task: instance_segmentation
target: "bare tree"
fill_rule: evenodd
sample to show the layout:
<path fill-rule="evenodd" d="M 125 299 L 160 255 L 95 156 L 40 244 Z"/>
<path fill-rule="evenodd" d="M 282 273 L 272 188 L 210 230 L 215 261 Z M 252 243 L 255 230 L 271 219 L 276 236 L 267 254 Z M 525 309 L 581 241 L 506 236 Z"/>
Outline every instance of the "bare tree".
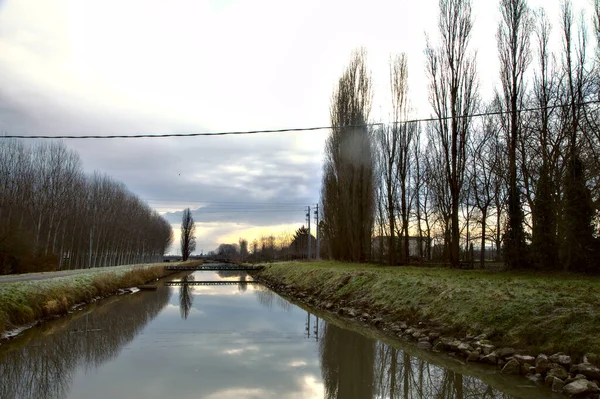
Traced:
<path fill-rule="evenodd" d="M 246 239 L 240 238 L 238 242 L 239 243 L 240 253 L 241 260 L 244 261 L 247 259 L 249 253 L 248 250 L 248 242 Z"/>
<path fill-rule="evenodd" d="M 509 158 L 508 201 L 508 225 L 506 235 L 506 250 L 505 254 L 508 266 L 512 268 L 520 268 L 526 266 L 525 253 L 525 238 L 523 226 L 523 210 L 521 204 L 521 198 L 517 181 L 517 146 L 522 127 L 519 111 L 522 107 L 525 87 L 524 81 L 525 73 L 531 61 L 530 44 L 530 37 L 533 27 L 530 12 L 526 0 L 500 0 L 501 21 L 497 33 L 498 48 L 500 61 L 500 74 L 502 86 L 502 98 L 504 106 L 508 112 L 507 127 L 507 145 Z"/>
<path fill-rule="evenodd" d="M 537 181 L 534 188 L 535 196 L 532 205 L 532 259 L 534 267 L 555 268 L 558 256 L 557 233 L 557 201 L 556 194 L 560 172 L 557 165 L 551 161 L 560 151 L 560 140 L 554 140 L 553 126 L 550 122 L 555 113 L 552 106 L 556 101 L 558 85 L 557 71 L 553 68 L 554 64 L 549 49 L 549 43 L 551 31 L 551 25 L 544 10 L 542 8 L 537 14 L 537 22 L 535 34 L 538 57 L 538 63 L 533 82 L 533 102 L 540 110 L 532 114 L 533 124 L 530 129 L 529 136 L 537 137 L 537 142 L 531 140 L 534 147 L 528 157 L 528 161 L 534 164 L 531 168 L 537 170 Z M 527 162 L 523 162 L 523 169 L 528 168 Z M 521 141 L 526 141 L 524 136 Z"/>
<path fill-rule="evenodd" d="M 385 159 L 385 149 L 381 148 L 384 140 L 381 136 L 386 135 L 387 127 L 382 126 L 377 132 L 379 151 L 375 152 L 376 162 L 376 170 L 375 175 L 379 177 L 375 189 L 375 200 L 377 207 L 374 224 L 374 229 L 378 232 L 379 238 L 375 240 L 371 255 L 371 260 L 377 260 L 380 264 L 384 264 L 386 258 L 384 248 L 384 238 L 387 234 L 389 238 L 389 220 L 387 210 L 389 211 L 386 193 L 386 185 L 390 182 L 387 178 L 387 168 L 389 164 Z M 396 261 L 387 256 L 389 265 Z M 392 221 L 395 225 L 395 216 Z"/>
<path fill-rule="evenodd" d="M 409 179 L 409 173 L 411 165 L 411 145 L 417 130 L 417 123 L 407 123 L 409 109 L 408 92 L 408 75 L 407 58 L 405 54 L 401 54 L 393 60 L 391 68 L 392 107 L 394 120 L 391 128 L 392 132 L 392 136 L 396 138 L 396 179 L 399 181 L 397 185 L 400 191 L 399 199 L 399 207 L 402 224 L 401 225 L 401 234 L 404 240 L 403 249 L 403 264 L 409 264 L 409 216 L 410 212 L 409 189 L 410 184 Z"/>
<path fill-rule="evenodd" d="M 420 262 L 426 259 L 429 260 L 431 240 L 431 235 L 429 219 L 430 209 L 429 210 L 430 196 L 429 183 L 427 180 L 426 155 L 421 146 L 421 131 L 419 129 L 413 142 L 412 149 L 412 157 L 414 160 L 414 164 L 412 176 L 412 190 L 414 198 L 414 215 L 417 224 L 418 246 L 418 253 Z M 424 252 L 424 242 L 428 251 Z M 420 161 L 423 157 L 424 161 Z"/>
<path fill-rule="evenodd" d="M 439 0 L 440 11 L 438 25 L 441 37 L 441 44 L 439 48 L 433 48 L 428 42 L 427 49 L 427 70 L 429 77 L 429 99 L 437 119 L 434 129 L 442 150 L 443 171 L 451 200 L 450 255 L 451 264 L 455 267 L 459 266 L 459 247 L 460 243 L 459 212 L 461 195 L 463 188 L 467 152 L 466 150 L 471 121 L 470 116 L 475 108 L 477 88 L 475 56 L 469 53 L 469 44 L 472 31 L 471 0 Z"/>
<path fill-rule="evenodd" d="M 563 61 L 563 68 L 566 79 L 566 87 L 563 105 L 564 114 L 563 118 L 567 134 L 568 145 L 563 190 L 561 230 L 561 245 L 560 256 L 565 269 L 583 271 L 589 271 L 596 261 L 592 258 L 594 244 L 592 220 L 594 216 L 594 211 L 591 193 L 587 184 L 585 154 L 584 147 L 594 147 L 589 146 L 591 135 L 586 134 L 583 122 L 586 114 L 584 107 L 585 101 L 589 94 L 588 87 L 590 78 L 586 66 L 587 33 L 583 17 L 579 26 L 577 41 L 573 36 L 573 19 L 571 2 L 566 0 L 562 5 Z M 592 148 L 591 154 L 596 153 Z"/>
<path fill-rule="evenodd" d="M 370 74 L 367 70 L 364 49 L 354 53 L 348 67 L 340 79 L 332 99 L 331 110 L 331 123 L 334 127 L 326 142 L 324 170 L 321 197 L 325 235 L 334 259 L 356 261 L 365 261 L 370 253 L 372 231 L 374 216 L 374 160 L 372 148 L 371 129 L 367 126 L 372 99 Z"/>
<path fill-rule="evenodd" d="M 501 155 L 498 150 L 498 127 L 493 118 L 488 117 L 484 121 L 482 128 L 478 130 L 477 134 L 473 135 L 472 146 L 472 161 L 471 172 L 473 176 L 471 190 L 473 197 L 474 203 L 479 213 L 479 221 L 481 234 L 480 249 L 480 267 L 484 269 L 485 260 L 487 233 L 487 220 L 490 215 L 495 197 L 494 182 L 501 179 L 497 174 Z"/>
<path fill-rule="evenodd" d="M 407 191 L 410 151 L 410 146 L 415 130 L 415 126 L 406 123 L 409 108 L 408 97 L 408 71 L 406 54 L 401 53 L 390 60 L 390 83 L 392 99 L 392 117 L 394 121 L 391 126 L 387 126 L 378 131 L 379 168 L 382 175 L 382 191 L 380 198 L 384 205 L 380 209 L 380 213 L 385 213 L 388 235 L 388 262 L 391 266 L 396 264 L 396 240 L 395 236 L 397 228 L 396 219 L 396 210 L 400 211 L 402 223 L 400 232 L 408 243 L 408 195 Z M 408 264 L 408 247 L 405 243 L 403 261 Z M 383 225 L 379 227 L 383 230 Z"/>
<path fill-rule="evenodd" d="M 191 213 L 190 208 L 186 208 L 183 212 L 181 227 L 181 248 L 182 260 L 186 261 L 194 250 L 196 246 L 195 233 L 195 223 Z"/>
<path fill-rule="evenodd" d="M 452 202 L 446 178 L 444 162 L 444 150 L 443 146 L 437 138 L 437 134 L 431 124 L 427 132 L 428 140 L 426 151 L 425 179 L 429 191 L 431 216 L 425 215 L 426 219 L 430 219 L 432 227 L 428 230 L 435 230 L 436 241 L 443 240 L 443 253 L 441 254 L 434 252 L 435 257 L 446 260 L 451 259 L 451 234 Z"/>

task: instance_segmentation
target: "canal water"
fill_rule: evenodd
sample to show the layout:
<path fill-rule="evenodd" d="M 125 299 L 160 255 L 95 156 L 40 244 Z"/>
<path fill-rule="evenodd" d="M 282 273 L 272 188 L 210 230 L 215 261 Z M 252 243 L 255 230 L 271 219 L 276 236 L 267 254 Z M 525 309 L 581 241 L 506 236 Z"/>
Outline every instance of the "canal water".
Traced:
<path fill-rule="evenodd" d="M 304 310 L 258 284 L 251 283 L 251 277 L 239 272 L 194 272 L 193 274 L 173 276 L 172 281 L 200 281 L 235 282 L 231 285 L 200 285 L 162 286 L 156 291 L 117 296 L 96 302 L 64 317 L 27 330 L 14 340 L 0 342 L 0 399 L 25 398 L 201 398 L 205 399 L 276 398 L 292 399 L 325 398 L 354 399 L 389 398 L 562 398 L 547 389 L 522 378 L 501 376 L 491 368 L 466 366 L 461 359 L 417 350 L 412 344 L 393 340 L 358 325 L 348 325 L 334 317 Z"/>

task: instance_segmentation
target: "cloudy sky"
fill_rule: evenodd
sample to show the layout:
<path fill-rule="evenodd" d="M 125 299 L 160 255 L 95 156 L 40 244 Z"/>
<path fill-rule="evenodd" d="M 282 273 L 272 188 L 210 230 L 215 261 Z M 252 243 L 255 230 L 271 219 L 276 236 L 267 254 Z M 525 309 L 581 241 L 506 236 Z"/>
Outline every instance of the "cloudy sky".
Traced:
<path fill-rule="evenodd" d="M 436 41 L 437 0 L 373 0 L 368 2 L 347 0 L 262 1 L 210 0 L 102 0 L 0 0 L 0 134 L 65 135 L 210 132 L 319 126 L 328 126 L 329 103 L 333 89 L 354 48 L 365 46 L 375 85 L 374 119 L 386 122 L 389 110 L 389 55 L 401 52 L 408 53 L 411 94 L 416 118 L 430 115 L 424 71 L 425 35 Z M 325 131 L 244 136 L 130 140 L 68 140 L 66 144 L 80 153 L 86 171 L 100 170 L 125 183 L 129 188 L 173 223 L 176 233 L 182 209 L 189 207 L 196 210 L 198 250 L 210 251 L 223 242 L 236 242 L 240 236 L 250 239 L 265 233 L 292 232 L 304 223 L 305 206 L 318 202 Z M 495 33 L 498 21 L 497 0 L 476 0 L 474 6 L 475 28 L 471 46 L 478 51 L 480 85 L 483 99 L 488 98 L 497 84 L 497 69 Z M 530 0 L 531 7 L 545 6 L 554 25 L 558 25 L 559 0 Z M 590 0 L 573 0 L 575 9 L 589 8 Z"/>

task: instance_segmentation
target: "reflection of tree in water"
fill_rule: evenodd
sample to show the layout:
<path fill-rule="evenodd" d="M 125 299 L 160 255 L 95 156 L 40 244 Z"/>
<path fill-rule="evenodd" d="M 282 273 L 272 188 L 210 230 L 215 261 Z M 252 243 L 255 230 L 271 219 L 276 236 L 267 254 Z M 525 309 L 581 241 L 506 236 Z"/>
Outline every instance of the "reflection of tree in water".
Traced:
<path fill-rule="evenodd" d="M 458 373 L 431 364 L 421 359 L 413 357 L 403 352 L 379 342 L 377 344 L 375 366 L 374 370 L 376 391 L 376 397 L 403 398 L 426 398 L 449 399 L 484 398 L 495 399 L 510 399 L 510 395 L 498 391 L 477 378 L 470 376 L 464 376 Z"/>
<path fill-rule="evenodd" d="M 226 270 L 221 270 L 216 273 L 219 277 L 227 279 L 236 278 L 236 276 L 239 280 L 238 290 L 241 292 L 247 291 L 248 283 L 247 284 L 248 274 L 246 271 Z"/>
<path fill-rule="evenodd" d="M 322 374 L 325 386 L 326 399 L 370 399 L 374 396 L 373 377 L 375 354 L 375 342 L 357 333 L 340 328 L 332 324 L 323 323 L 321 339 L 319 345 L 319 351 L 321 360 Z"/>
<path fill-rule="evenodd" d="M 376 342 L 355 332 L 343 329 L 321 320 L 319 328 L 322 335 L 319 341 L 319 351 L 326 399 L 347 398 L 351 399 L 392 398 L 410 399 L 415 398 L 457 399 L 477 398 L 496 399 L 509 399 L 513 397 L 498 391 L 475 377 L 465 376 L 434 365 L 380 342 Z"/>
<path fill-rule="evenodd" d="M 0 399 L 23 398 L 61 398 L 67 396 L 73 376 L 78 368 L 92 369 L 117 356 L 123 346 L 127 344 L 169 303 L 170 291 L 166 288 L 161 288 L 155 293 L 140 293 L 131 296 L 111 299 L 85 314 L 80 312 L 72 316 L 44 324 L 41 328 L 28 331 L 22 338 L 18 338 L 13 344 L 0 347 Z"/>
<path fill-rule="evenodd" d="M 179 293 L 180 314 L 182 319 L 186 320 L 188 317 L 193 304 L 193 294 L 191 285 L 184 284 L 180 286 Z M 194 275 L 190 274 L 182 278 L 182 282 L 190 282 L 195 280 Z"/>
<path fill-rule="evenodd" d="M 217 275 L 222 278 L 233 278 L 240 277 L 244 276 L 244 277 L 248 276 L 246 271 L 226 270 L 219 270 L 218 272 L 217 270 Z"/>
<path fill-rule="evenodd" d="M 238 290 L 241 292 L 245 292 L 247 289 L 248 284 L 247 283 L 247 274 L 246 274 L 239 276 L 239 280 L 240 282 L 238 286 Z"/>
<path fill-rule="evenodd" d="M 278 307 L 287 312 L 291 311 L 293 309 L 293 305 L 289 302 L 283 298 L 276 294 L 268 288 L 261 285 L 255 285 L 254 291 L 257 296 L 259 303 L 268 309 L 272 309 L 273 303 L 277 303 Z"/>

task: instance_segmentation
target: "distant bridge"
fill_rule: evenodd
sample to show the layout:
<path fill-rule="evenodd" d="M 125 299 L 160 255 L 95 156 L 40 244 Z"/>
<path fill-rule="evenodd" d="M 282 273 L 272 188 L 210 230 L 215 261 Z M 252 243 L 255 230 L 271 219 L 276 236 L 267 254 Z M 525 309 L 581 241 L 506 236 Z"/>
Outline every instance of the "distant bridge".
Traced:
<path fill-rule="evenodd" d="M 185 267 L 186 266 L 166 266 L 164 269 L 174 271 L 255 271 L 262 270 L 265 266 L 237 266 L 231 265 L 224 264 L 220 265 L 205 265 Z"/>
<path fill-rule="evenodd" d="M 201 285 L 199 286 L 208 285 L 228 285 L 251 284 L 258 284 L 258 281 L 169 281 L 164 283 L 165 286 L 172 286 Z"/>

